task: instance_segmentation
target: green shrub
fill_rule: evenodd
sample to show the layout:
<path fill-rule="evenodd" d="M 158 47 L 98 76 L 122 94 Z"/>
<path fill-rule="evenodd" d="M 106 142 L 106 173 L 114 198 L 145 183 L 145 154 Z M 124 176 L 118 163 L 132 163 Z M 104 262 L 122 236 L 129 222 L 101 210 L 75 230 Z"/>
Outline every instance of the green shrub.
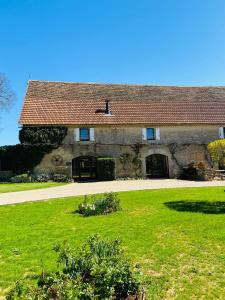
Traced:
<path fill-rule="evenodd" d="M 24 126 L 19 132 L 19 139 L 22 144 L 33 144 L 31 145 L 38 144 L 52 144 L 61 145 L 61 144 L 67 133 L 67 129 L 66 127 L 58 126 L 45 126 L 39 127 L 37 126 L 33 127 Z"/>
<path fill-rule="evenodd" d="M 28 183 L 32 181 L 32 179 L 30 175 L 30 174 L 25 173 L 23 174 L 17 175 L 13 177 L 11 177 L 10 181 L 13 183 Z"/>
<path fill-rule="evenodd" d="M 34 182 L 46 182 L 50 181 L 50 177 L 49 175 L 44 173 L 40 173 L 40 174 L 35 175 L 32 177 Z"/>
<path fill-rule="evenodd" d="M 7 300 L 12 300 L 21 299 L 26 300 L 30 299 L 41 300 L 84 300 L 129 299 L 137 299 L 143 293 L 142 286 L 142 276 L 139 265 L 132 267 L 129 261 L 124 255 L 118 240 L 111 241 L 102 239 L 96 235 L 89 238 L 86 243 L 79 248 L 73 250 L 68 247 L 55 246 L 54 250 L 59 253 L 59 260 L 61 267 L 57 264 L 59 268 L 57 272 L 48 274 L 43 273 L 39 276 L 37 286 L 28 286 L 16 284 L 15 288 L 10 291 L 7 296 Z"/>
<path fill-rule="evenodd" d="M 57 147 L 53 145 L 28 145 L 16 144 L 18 145 L 2 146 L 0 148 L 0 160 L 5 162 L 4 169 L 4 171 L 9 170 L 13 171 L 13 173 L 18 174 L 24 173 L 30 171 L 32 171 L 34 167 L 40 163 L 45 154 L 49 153 L 54 149 Z"/>
<path fill-rule="evenodd" d="M 117 194 L 112 192 L 110 193 L 106 193 L 100 196 L 90 196 L 90 199 L 86 196 L 84 196 L 84 201 L 79 205 L 78 209 L 78 213 L 82 214 L 83 216 L 100 215 L 111 213 L 120 210 L 120 199 L 119 199 Z"/>
<path fill-rule="evenodd" d="M 220 139 L 222 140 L 216 140 L 208 144 L 208 147 L 207 147 L 211 157 L 212 161 L 218 163 L 220 167 L 225 167 L 225 139 Z"/>
<path fill-rule="evenodd" d="M 13 175 L 12 171 L 0 171 L 0 182 L 10 182 L 10 180 Z"/>
<path fill-rule="evenodd" d="M 97 179 L 101 181 L 107 181 L 114 180 L 115 178 L 115 160 L 116 159 L 108 157 L 110 158 L 97 158 Z"/>
<path fill-rule="evenodd" d="M 54 174 L 53 177 L 53 181 L 56 182 L 69 182 L 70 180 L 70 179 L 67 175 L 63 174 Z"/>

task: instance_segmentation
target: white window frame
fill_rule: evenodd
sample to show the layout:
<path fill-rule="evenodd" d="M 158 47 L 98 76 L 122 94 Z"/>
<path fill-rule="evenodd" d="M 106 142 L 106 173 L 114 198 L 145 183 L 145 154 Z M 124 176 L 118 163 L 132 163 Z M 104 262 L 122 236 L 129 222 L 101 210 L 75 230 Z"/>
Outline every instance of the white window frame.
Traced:
<path fill-rule="evenodd" d="M 79 128 L 75 128 L 74 131 L 74 140 L 78 142 L 79 141 L 84 142 L 95 141 L 95 132 L 94 128 L 85 127 L 81 127 Z M 82 141 L 80 138 L 80 129 L 83 129 L 81 128 L 85 128 L 89 129 L 89 140 Z"/>
<path fill-rule="evenodd" d="M 143 141 L 152 142 L 160 140 L 160 128 L 150 127 L 145 127 L 147 128 L 142 128 L 142 139 Z M 154 129 L 154 139 L 147 139 L 147 129 L 150 128 Z"/>
<path fill-rule="evenodd" d="M 94 128 L 90 128 L 90 141 L 95 141 L 95 132 Z"/>
<path fill-rule="evenodd" d="M 224 139 L 225 138 L 224 133 L 225 131 L 225 127 L 220 127 L 219 130 L 219 137 L 220 139 Z"/>
<path fill-rule="evenodd" d="M 80 141 L 80 129 L 79 128 L 75 128 L 74 131 L 74 137 L 75 141 L 78 141 L 76 142 Z"/>

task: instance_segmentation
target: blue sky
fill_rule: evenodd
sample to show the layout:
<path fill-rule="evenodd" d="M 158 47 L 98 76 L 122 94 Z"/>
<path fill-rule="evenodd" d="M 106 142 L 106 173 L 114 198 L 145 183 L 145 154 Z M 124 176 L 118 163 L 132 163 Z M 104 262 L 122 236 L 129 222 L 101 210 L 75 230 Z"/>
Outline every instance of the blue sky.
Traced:
<path fill-rule="evenodd" d="M 0 71 L 7 75 L 17 94 L 17 101 L 9 112 L 1 114 L 0 128 L 0 145 L 18 143 L 18 119 L 28 78 L 55 81 L 99 82 L 178 85 L 225 85 L 225 0 L 219 0 L 84 0 L 0 0 Z"/>

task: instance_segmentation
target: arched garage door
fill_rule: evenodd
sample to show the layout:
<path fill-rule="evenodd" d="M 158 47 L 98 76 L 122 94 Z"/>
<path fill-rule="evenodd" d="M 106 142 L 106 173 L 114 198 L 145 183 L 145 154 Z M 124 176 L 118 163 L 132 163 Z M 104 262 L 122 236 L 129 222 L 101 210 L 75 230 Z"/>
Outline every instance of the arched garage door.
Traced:
<path fill-rule="evenodd" d="M 169 177 L 168 158 L 167 156 L 160 154 L 154 154 L 146 157 L 146 173 L 147 177 L 152 178 L 167 178 Z"/>

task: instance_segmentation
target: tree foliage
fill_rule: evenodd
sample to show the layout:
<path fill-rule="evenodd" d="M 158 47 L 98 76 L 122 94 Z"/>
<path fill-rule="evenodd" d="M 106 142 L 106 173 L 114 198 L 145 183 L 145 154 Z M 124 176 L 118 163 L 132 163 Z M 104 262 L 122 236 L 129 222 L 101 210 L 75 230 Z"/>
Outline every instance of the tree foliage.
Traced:
<path fill-rule="evenodd" d="M 45 144 L 60 145 L 65 137 L 67 133 L 67 129 L 66 127 L 58 126 L 45 126 L 39 127 L 37 126 L 33 127 L 29 126 L 25 126 L 20 130 L 19 135 L 19 139 L 22 144 L 33 144 L 31 145 L 38 144 Z"/>
<path fill-rule="evenodd" d="M 224 167 L 225 165 L 225 139 L 219 139 L 221 140 L 216 140 L 208 144 L 208 150 L 212 159 L 212 161 L 218 163 L 220 167 Z"/>

